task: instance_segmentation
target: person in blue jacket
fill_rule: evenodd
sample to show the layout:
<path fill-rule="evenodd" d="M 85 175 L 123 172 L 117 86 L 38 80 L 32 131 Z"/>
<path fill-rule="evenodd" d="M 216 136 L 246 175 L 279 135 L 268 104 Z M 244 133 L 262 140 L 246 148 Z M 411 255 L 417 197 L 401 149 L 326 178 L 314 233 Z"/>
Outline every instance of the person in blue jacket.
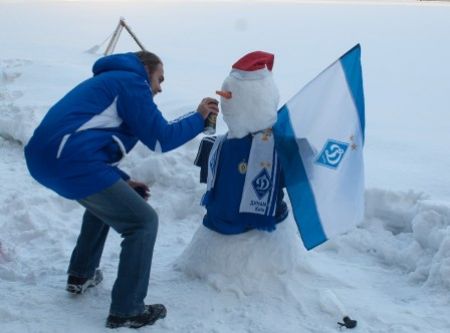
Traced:
<path fill-rule="evenodd" d="M 105 241 L 110 227 L 122 235 L 121 251 L 117 277 L 112 290 L 112 299 L 106 326 L 112 328 L 125 326 L 135 328 L 152 324 L 167 314 L 163 304 L 145 305 L 153 252 L 158 226 L 158 217 L 155 211 L 146 201 L 149 195 L 149 188 L 144 184 L 130 179 L 116 164 L 140 141 L 154 151 L 165 152 L 176 148 L 198 135 L 204 128 L 204 121 L 210 113 L 218 113 L 217 99 L 204 98 L 195 111 L 168 123 L 154 102 L 154 96 L 160 92 L 164 76 L 163 64 L 159 57 L 147 51 L 135 53 L 116 54 L 101 58 L 93 66 L 93 77 L 79 84 L 52 107 L 37 128 L 25 148 L 25 157 L 30 174 L 40 183 L 66 198 L 76 200 L 86 208 L 79 237 L 72 254 L 68 270 L 68 281 L 66 289 L 78 295 L 102 281 L 102 274 L 98 268 Z"/>

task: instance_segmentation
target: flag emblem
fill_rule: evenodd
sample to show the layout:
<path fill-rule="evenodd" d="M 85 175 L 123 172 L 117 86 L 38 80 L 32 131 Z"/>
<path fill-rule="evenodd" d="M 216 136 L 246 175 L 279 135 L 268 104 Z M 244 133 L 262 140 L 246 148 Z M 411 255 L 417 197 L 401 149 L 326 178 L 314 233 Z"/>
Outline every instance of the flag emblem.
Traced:
<path fill-rule="evenodd" d="M 346 152 L 349 145 L 347 143 L 341 142 L 335 140 L 329 139 L 324 146 L 321 152 L 315 162 L 326 167 L 333 169 L 337 169 L 343 158 Z"/>
<path fill-rule="evenodd" d="M 252 181 L 252 185 L 260 201 L 268 192 L 269 192 L 272 187 L 272 183 L 270 177 L 270 176 L 265 168 L 255 177 L 256 178 Z"/>

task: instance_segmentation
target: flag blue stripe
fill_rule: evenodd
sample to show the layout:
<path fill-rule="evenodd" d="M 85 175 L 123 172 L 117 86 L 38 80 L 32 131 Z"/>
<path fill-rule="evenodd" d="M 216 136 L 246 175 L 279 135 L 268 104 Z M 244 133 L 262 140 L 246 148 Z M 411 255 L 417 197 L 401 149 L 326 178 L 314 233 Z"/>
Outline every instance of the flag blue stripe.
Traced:
<path fill-rule="evenodd" d="M 278 178 L 279 177 L 275 177 L 277 170 L 275 158 L 276 160 L 277 156 L 277 155 L 275 151 L 273 152 L 272 161 L 272 171 L 270 176 L 271 178 L 272 183 L 272 187 L 270 191 L 269 190 L 269 194 L 268 201 L 267 199 L 268 204 L 265 211 L 265 215 L 270 216 L 274 216 L 273 212 L 275 208 L 275 204 L 277 200 L 276 195 L 273 199 L 272 196 L 274 193 L 274 189 L 278 189 L 278 181 L 274 178 Z"/>
<path fill-rule="evenodd" d="M 363 89 L 362 72 L 360 60 L 361 53 L 361 49 L 359 43 L 340 58 L 340 61 L 344 71 L 348 85 L 350 89 L 358 114 L 362 133 L 361 132 L 364 143 L 365 129 L 365 113 L 364 96 Z"/>
<path fill-rule="evenodd" d="M 277 172 L 279 166 L 275 164 L 277 164 L 278 155 L 276 154 L 277 153 L 273 154 L 272 164 L 273 166 L 272 175 L 272 179 L 276 178 L 275 179 L 275 181 L 273 185 L 271 186 L 276 186 L 275 189 L 279 188 L 278 187 L 279 179 L 281 177 L 276 177 L 279 175 L 278 170 Z M 275 196 L 276 197 L 272 198 L 271 199 L 272 204 L 269 213 L 270 211 L 270 216 L 274 216 L 275 214 L 275 209 L 278 198 Z M 272 195 L 276 194 L 275 193 L 273 190 Z"/>
<path fill-rule="evenodd" d="M 327 239 L 321 224 L 313 192 L 305 171 L 298 148 L 293 128 L 290 119 L 289 110 L 285 104 L 280 110 L 278 114 L 278 119 L 273 128 L 275 136 L 275 142 L 285 177 L 285 181 L 291 202 L 294 216 L 304 244 L 308 250 L 326 241 Z"/>

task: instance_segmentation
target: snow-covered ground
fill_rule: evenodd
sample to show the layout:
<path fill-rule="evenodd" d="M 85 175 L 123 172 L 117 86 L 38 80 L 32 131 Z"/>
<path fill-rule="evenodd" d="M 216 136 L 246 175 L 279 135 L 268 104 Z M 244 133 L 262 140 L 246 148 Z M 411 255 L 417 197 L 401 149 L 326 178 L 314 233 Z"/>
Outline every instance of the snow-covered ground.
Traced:
<path fill-rule="evenodd" d="M 163 155 L 153 154 L 140 144 L 122 165 L 131 175 L 151 185 L 151 202 L 161 217 L 147 302 L 163 302 L 168 308 L 168 317 L 142 332 L 340 332 L 337 323 L 344 311 L 359 321 L 355 332 L 450 332 L 450 175 L 450 92 L 450 4 L 444 2 L 386 1 L 377 3 L 364 1 L 209 2 L 112 2 L 24 2 L 0 1 L 0 327 L 0 332 L 103 332 L 118 260 L 120 237 L 111 231 L 101 265 L 106 278 L 102 284 L 81 297 L 71 298 L 64 290 L 68 260 L 79 230 L 82 211 L 78 204 L 61 198 L 36 183 L 28 174 L 23 157 L 23 147 L 48 108 L 73 86 L 90 75 L 90 67 L 107 45 L 102 45 L 97 55 L 83 52 L 109 37 L 120 16 L 124 16 L 145 46 L 161 56 L 165 64 L 164 92 L 155 99 L 169 120 L 195 108 L 202 97 L 214 93 L 230 70 L 231 64 L 246 52 L 259 49 L 276 53 L 274 73 L 283 103 L 323 69 L 356 43 L 361 43 L 366 101 L 366 216 L 360 227 L 309 252 L 305 251 L 295 233 L 294 221 L 288 220 L 273 234 L 254 232 L 230 238 L 235 254 L 213 246 L 221 241 L 216 236 L 199 232 L 195 236 L 213 240 L 209 252 L 227 262 L 228 266 L 199 267 L 194 271 L 184 264 L 193 258 L 192 251 L 203 251 L 188 245 L 200 225 L 204 211 L 198 204 L 205 187 L 198 182 L 199 170 L 192 165 L 201 136 L 176 151 Z M 116 51 L 138 50 L 124 32 Z M 267 240 L 272 247 L 261 253 L 252 251 Z M 219 117 L 218 132 L 224 132 L 226 127 Z"/>

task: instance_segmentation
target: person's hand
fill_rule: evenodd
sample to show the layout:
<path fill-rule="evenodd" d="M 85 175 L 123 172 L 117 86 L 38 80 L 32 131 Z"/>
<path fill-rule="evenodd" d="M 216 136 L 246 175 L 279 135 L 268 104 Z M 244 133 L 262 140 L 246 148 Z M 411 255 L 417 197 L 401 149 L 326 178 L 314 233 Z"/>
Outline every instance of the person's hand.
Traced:
<path fill-rule="evenodd" d="M 141 182 L 137 181 L 129 180 L 127 182 L 129 185 L 131 187 L 145 200 L 147 201 L 149 199 L 150 195 L 150 191 L 149 187 L 145 184 Z"/>
<path fill-rule="evenodd" d="M 219 103 L 217 99 L 207 97 L 202 100 L 197 109 L 197 112 L 199 112 L 205 120 L 208 117 L 210 113 L 217 114 L 218 114 L 219 110 L 218 105 Z"/>

